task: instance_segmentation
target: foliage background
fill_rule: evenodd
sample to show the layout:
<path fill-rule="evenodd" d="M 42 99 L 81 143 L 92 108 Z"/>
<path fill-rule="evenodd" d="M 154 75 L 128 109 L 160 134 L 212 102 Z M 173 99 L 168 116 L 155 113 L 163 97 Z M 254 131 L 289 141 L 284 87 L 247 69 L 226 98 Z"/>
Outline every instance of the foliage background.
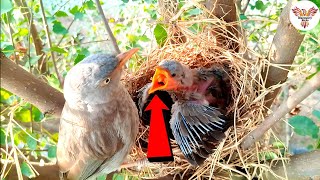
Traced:
<path fill-rule="evenodd" d="M 44 9 L 41 8 L 39 1 L 27 0 L 1 0 L 1 51 L 12 60 L 19 64 L 26 70 L 39 77 L 58 90 L 62 91 L 62 86 L 57 76 L 64 77 L 70 68 L 87 56 L 95 53 L 112 51 L 112 47 L 93 0 L 75 1 L 71 0 L 43 1 Z M 51 134 L 44 129 L 36 131 L 32 128 L 34 124 L 50 118 L 44 115 L 39 109 L 15 95 L 5 89 L 1 89 L 1 122 L 0 137 L 2 150 L 6 145 L 19 148 L 15 153 L 26 156 L 25 161 L 21 163 L 21 170 L 23 175 L 29 177 L 36 176 L 31 167 L 32 162 L 43 164 L 54 162 L 56 157 L 56 145 L 58 138 L 58 134 Z M 145 59 L 152 50 L 160 46 L 166 36 L 166 29 L 161 23 L 162 18 L 158 12 L 158 2 L 154 0 L 125 0 L 107 1 L 100 1 L 122 52 L 135 46 L 142 49 L 128 64 L 129 70 L 135 71 L 139 65 L 138 59 Z M 273 129 L 279 138 L 273 142 L 286 153 L 297 154 L 311 151 L 320 148 L 319 128 L 320 124 L 320 94 L 318 90 L 313 94 L 311 99 L 307 99 L 289 115 Z M 239 16 L 246 34 L 248 47 L 259 53 L 262 57 L 266 57 L 269 51 L 271 43 L 277 27 L 280 13 L 287 1 L 281 0 L 251 0 L 245 12 L 241 12 Z M 300 48 L 290 72 L 288 81 L 274 106 L 274 108 L 291 93 L 296 89 L 300 87 L 302 82 L 320 71 L 320 23 L 313 31 L 303 32 L 306 36 Z M 42 54 L 37 54 L 31 34 L 31 21 L 36 25 L 38 35 L 43 45 Z M 45 14 L 52 45 L 50 49 L 43 21 L 42 10 Z M 196 8 L 186 12 L 181 19 L 187 21 L 189 16 L 197 16 L 200 12 Z M 3 160 L 14 161 L 7 156 L 5 152 L 1 151 Z M 28 10 L 31 14 L 30 18 L 25 18 L 23 10 Z M 270 159 L 277 158 L 275 154 L 269 154 Z M 53 60 L 54 53 L 57 71 L 55 69 Z M 20 6 L 18 2 L 23 2 L 28 6 Z M 180 8 L 185 2 L 181 0 L 179 4 Z M 121 174 L 114 178 L 123 178 Z M 44 71 L 39 67 L 46 66 Z M 319 1 L 314 1 L 319 7 Z"/>

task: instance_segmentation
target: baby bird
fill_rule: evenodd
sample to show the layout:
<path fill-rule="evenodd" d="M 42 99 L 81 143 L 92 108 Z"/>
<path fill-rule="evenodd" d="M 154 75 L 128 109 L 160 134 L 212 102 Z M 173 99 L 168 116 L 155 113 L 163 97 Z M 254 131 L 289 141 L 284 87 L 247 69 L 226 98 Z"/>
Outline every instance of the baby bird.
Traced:
<path fill-rule="evenodd" d="M 224 114 L 230 98 L 230 88 L 226 73 L 221 69 L 216 68 L 202 69 L 191 69 L 177 61 L 173 60 L 163 60 L 157 66 L 151 83 L 146 85 L 141 93 L 139 102 L 140 112 L 140 116 L 149 95 L 157 91 L 167 91 L 171 96 L 174 102 L 171 111 L 171 117 L 170 124 L 173 135 L 182 152 L 188 161 L 194 166 L 201 165 L 208 156 L 213 152 L 215 148 L 225 136 L 224 133 L 230 124 Z"/>

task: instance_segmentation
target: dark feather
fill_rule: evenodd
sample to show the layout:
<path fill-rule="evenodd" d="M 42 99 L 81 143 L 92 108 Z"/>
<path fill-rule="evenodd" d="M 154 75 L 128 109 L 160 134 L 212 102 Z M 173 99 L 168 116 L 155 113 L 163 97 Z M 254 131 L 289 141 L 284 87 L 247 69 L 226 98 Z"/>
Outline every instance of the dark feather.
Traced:
<path fill-rule="evenodd" d="M 225 136 L 223 132 L 226 128 L 226 120 L 221 118 L 221 114 L 218 109 L 206 105 L 198 104 L 195 102 L 187 101 L 189 102 L 177 102 L 173 105 L 172 112 L 172 117 L 170 122 L 174 137 L 182 152 L 190 163 L 195 166 L 202 164 L 205 159 L 212 153 L 214 149 Z"/>

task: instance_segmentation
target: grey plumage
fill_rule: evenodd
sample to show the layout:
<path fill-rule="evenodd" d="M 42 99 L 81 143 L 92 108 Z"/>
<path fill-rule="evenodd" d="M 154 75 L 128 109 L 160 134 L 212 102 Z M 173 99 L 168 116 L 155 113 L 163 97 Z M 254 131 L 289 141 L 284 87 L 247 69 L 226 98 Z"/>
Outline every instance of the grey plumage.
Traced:
<path fill-rule="evenodd" d="M 107 54 L 99 54 L 90 56 L 86 58 L 71 69 L 66 76 L 64 87 L 64 94 L 66 101 L 61 117 L 58 146 L 57 147 L 57 158 L 60 171 L 69 179 L 93 179 L 100 175 L 112 172 L 118 169 L 128 154 L 135 140 L 138 129 L 138 121 L 139 119 L 137 109 L 129 94 L 120 83 L 121 67 L 124 63 L 138 49 L 134 49 L 118 56 Z"/>

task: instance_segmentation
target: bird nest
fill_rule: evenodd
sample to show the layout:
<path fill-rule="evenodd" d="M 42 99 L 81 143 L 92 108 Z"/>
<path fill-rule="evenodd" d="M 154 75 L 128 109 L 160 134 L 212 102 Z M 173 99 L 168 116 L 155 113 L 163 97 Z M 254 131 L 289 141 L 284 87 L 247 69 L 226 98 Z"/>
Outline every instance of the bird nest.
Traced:
<path fill-rule="evenodd" d="M 162 47 L 152 51 L 146 60 L 141 60 L 137 71 L 126 74 L 124 80 L 128 90 L 135 102 L 137 102 L 137 98 L 138 90 L 151 81 L 156 66 L 162 59 L 174 59 L 192 68 L 219 66 L 226 67 L 231 81 L 232 101 L 227 108 L 227 113 L 233 117 L 233 125 L 225 133 L 227 138 L 221 142 L 217 148 L 201 166 L 195 167 L 188 163 L 181 152 L 175 141 L 171 139 L 172 150 L 174 157 L 174 162 L 151 163 L 126 169 L 131 175 L 135 175 L 141 178 L 157 178 L 165 176 L 170 176 L 175 179 L 193 179 L 197 178 L 205 179 L 209 178 L 220 179 L 230 179 L 230 176 L 239 175 L 246 177 L 250 179 L 253 177 L 261 177 L 261 173 L 271 170 L 269 166 L 261 163 L 265 160 L 264 152 L 275 152 L 277 155 L 279 152 L 272 149 L 267 145 L 255 146 L 254 148 L 247 150 L 240 149 L 240 141 L 263 120 L 263 110 L 264 98 L 266 91 L 263 85 L 264 80 L 261 75 L 263 70 L 268 63 L 265 59 L 259 59 L 254 61 L 243 58 L 244 54 L 249 51 L 244 48 L 245 44 L 235 34 L 240 34 L 236 23 L 229 24 L 224 21 L 214 17 L 210 18 L 202 17 L 198 17 L 199 19 L 164 25 L 167 32 L 167 37 Z M 139 132 L 136 145 L 130 155 L 129 161 L 138 161 L 146 158 L 149 126 L 141 122 L 139 128 Z"/>

